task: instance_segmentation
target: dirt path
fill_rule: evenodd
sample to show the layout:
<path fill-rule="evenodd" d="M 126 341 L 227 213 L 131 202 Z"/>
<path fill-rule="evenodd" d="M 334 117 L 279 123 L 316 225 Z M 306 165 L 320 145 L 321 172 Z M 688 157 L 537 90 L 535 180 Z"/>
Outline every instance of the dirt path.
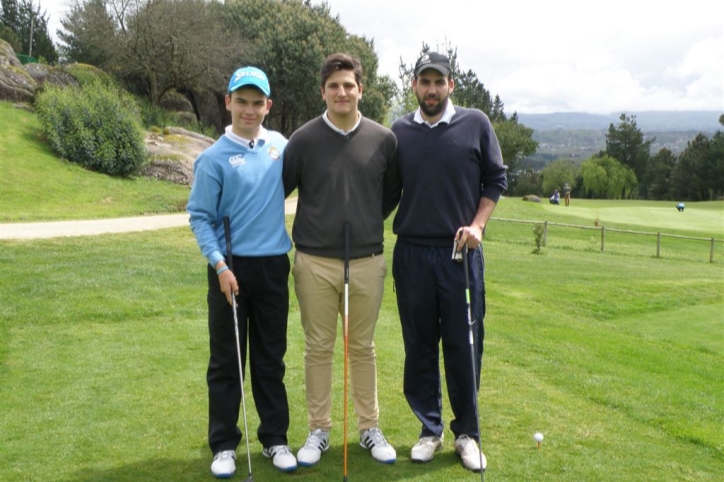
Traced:
<path fill-rule="evenodd" d="M 0 224 L 0 240 L 7 240 L 36 239 L 81 236 L 129 232 L 160 229 L 183 226 L 188 226 L 189 218 L 187 213 L 160 215 L 92 220 Z M 288 215 L 296 212 L 297 197 L 285 200 L 285 213 Z"/>

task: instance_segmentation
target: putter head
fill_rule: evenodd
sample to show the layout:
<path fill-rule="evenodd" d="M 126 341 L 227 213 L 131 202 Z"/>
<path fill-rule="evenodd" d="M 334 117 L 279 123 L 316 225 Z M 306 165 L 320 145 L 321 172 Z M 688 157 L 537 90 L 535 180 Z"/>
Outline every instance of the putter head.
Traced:
<path fill-rule="evenodd" d="M 253 478 L 252 475 L 250 475 L 243 481 L 246 482 L 253 482 Z"/>

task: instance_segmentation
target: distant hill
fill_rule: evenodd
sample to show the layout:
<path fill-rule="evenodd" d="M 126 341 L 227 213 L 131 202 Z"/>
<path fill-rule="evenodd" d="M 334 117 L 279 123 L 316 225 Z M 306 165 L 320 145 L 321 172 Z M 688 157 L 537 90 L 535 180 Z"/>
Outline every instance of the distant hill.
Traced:
<path fill-rule="evenodd" d="M 712 133 L 723 128 L 718 121 L 722 112 L 718 111 L 647 111 L 643 112 L 624 112 L 628 115 L 635 115 L 638 127 L 644 132 L 660 132 L 693 131 L 707 133 Z M 601 114 L 592 114 L 576 112 L 559 112 L 561 113 L 538 114 L 518 114 L 520 123 L 536 130 L 544 131 L 553 130 L 607 130 L 611 124 L 618 124 L 621 113 Z"/>
<path fill-rule="evenodd" d="M 571 112 L 544 114 L 518 114 L 520 123 L 533 129 L 533 139 L 540 143 L 537 152 L 524 160 L 523 167 L 532 167 L 537 170 L 542 169 L 547 163 L 560 158 L 583 160 L 604 149 L 606 136 L 610 125 L 620 123 L 620 114 L 595 114 Z M 647 111 L 636 113 L 625 112 L 629 115 L 635 115 L 637 125 L 647 139 L 654 139 L 651 150 L 652 155 L 665 147 L 678 155 L 684 149 L 700 132 L 711 138 L 716 131 L 724 129 L 718 120 L 721 113 L 717 111 Z"/>

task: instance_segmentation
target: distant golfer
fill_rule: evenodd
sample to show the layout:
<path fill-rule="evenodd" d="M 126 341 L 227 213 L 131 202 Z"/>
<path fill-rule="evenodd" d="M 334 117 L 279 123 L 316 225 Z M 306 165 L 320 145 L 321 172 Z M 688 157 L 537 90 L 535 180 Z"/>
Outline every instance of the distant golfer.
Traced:
<path fill-rule="evenodd" d="M 560 197 L 560 195 L 558 189 L 555 189 L 554 192 L 549 199 L 549 202 L 552 204 L 559 205 Z"/>
<path fill-rule="evenodd" d="M 247 332 L 249 339 L 251 387 L 260 421 L 257 433 L 265 457 L 271 458 L 275 467 L 283 471 L 291 471 L 297 468 L 296 460 L 287 445 L 289 414 L 287 394 L 283 380 L 285 372 L 284 357 L 287 345 L 288 287 L 290 239 L 285 229 L 284 196 L 282 181 L 282 157 L 287 141 L 284 136 L 260 126 L 272 105 L 269 82 L 264 72 L 254 67 L 245 67 L 236 71 L 231 78 L 225 100 L 227 110 L 231 112 L 232 123 L 215 143 L 199 155 L 194 164 L 194 181 L 188 203 L 191 227 L 202 253 L 208 260 L 207 268 L 208 290 L 207 294 L 210 353 L 207 375 L 209 406 L 208 442 L 214 457 L 211 467 L 212 475 L 221 478 L 231 477 L 235 471 L 235 450 L 243 436 L 238 426 L 241 392 L 230 292 L 236 293 L 243 365 L 246 361 Z M 234 273 L 225 263 L 226 247 L 222 218 L 230 216 L 232 250 Z"/>
<path fill-rule="evenodd" d="M 391 127 L 399 142 L 399 158 L 403 192 L 393 226 L 397 239 L 393 256 L 393 273 L 405 349 L 404 392 L 410 407 L 421 423 L 419 439 L 411 452 L 412 462 L 429 462 L 442 445 L 444 428 L 439 360 L 441 340 L 448 394 L 453 414 L 450 428 L 455 438 L 454 447 L 465 468 L 474 471 L 484 470 L 486 462 L 478 447 L 480 437 L 476 409 L 483 349 L 485 304 L 484 279 L 483 232 L 501 194 L 507 187 L 506 172 L 498 140 L 488 117 L 482 111 L 453 106 L 449 97 L 454 87 L 449 58 L 431 51 L 416 62 L 412 87 L 420 108 L 397 120 Z M 452 247 L 459 252 L 465 243 L 468 247 L 475 364 L 471 360 L 464 265 L 452 259 Z"/>
<path fill-rule="evenodd" d="M 564 187 L 563 188 L 563 192 L 565 204 L 565 206 L 569 206 L 570 202 L 570 199 L 571 189 L 568 183 L 565 183 Z"/>
<path fill-rule="evenodd" d="M 683 212 L 685 208 L 685 204 L 682 202 L 681 202 L 677 204 L 676 207 L 679 212 Z"/>

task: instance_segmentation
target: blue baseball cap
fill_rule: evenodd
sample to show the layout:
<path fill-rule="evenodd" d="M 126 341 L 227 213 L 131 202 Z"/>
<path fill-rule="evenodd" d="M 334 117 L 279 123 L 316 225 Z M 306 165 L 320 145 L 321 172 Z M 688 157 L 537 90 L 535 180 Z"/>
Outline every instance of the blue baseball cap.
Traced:
<path fill-rule="evenodd" d="M 255 67 L 248 66 L 237 69 L 232 76 L 229 82 L 228 92 L 230 93 L 244 86 L 252 86 L 257 88 L 268 97 L 270 96 L 270 85 L 266 74 L 261 70 Z"/>

